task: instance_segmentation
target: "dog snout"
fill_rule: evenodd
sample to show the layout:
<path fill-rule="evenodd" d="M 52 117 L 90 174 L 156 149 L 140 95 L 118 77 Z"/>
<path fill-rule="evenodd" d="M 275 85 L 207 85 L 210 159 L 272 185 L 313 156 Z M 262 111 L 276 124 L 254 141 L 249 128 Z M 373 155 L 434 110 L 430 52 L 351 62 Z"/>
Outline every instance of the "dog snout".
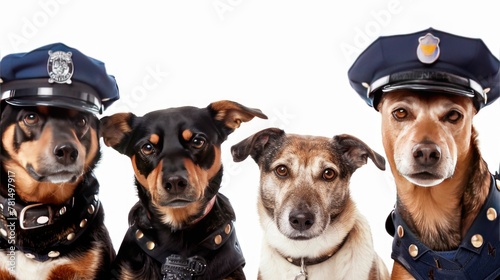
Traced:
<path fill-rule="evenodd" d="M 175 175 L 174 176 L 170 176 L 167 180 L 166 185 L 165 187 L 168 193 L 174 195 L 183 193 L 186 188 L 188 184 L 187 180 L 181 176 Z"/>
<path fill-rule="evenodd" d="M 314 223 L 315 219 L 315 218 L 314 214 L 309 211 L 305 210 L 297 209 L 296 210 L 292 210 L 289 215 L 289 222 L 292 227 L 296 230 L 303 231 L 310 229 Z"/>
<path fill-rule="evenodd" d="M 64 144 L 56 145 L 53 152 L 55 157 L 58 162 L 64 165 L 69 165 L 75 163 L 78 158 L 78 154 L 79 154 L 77 149 L 73 144 L 69 143 L 62 143 Z"/>
<path fill-rule="evenodd" d="M 441 157 L 441 150 L 439 146 L 433 143 L 422 143 L 414 146 L 412 150 L 412 153 L 415 160 L 419 165 L 428 167 L 434 165 L 439 162 L 439 161 Z"/>

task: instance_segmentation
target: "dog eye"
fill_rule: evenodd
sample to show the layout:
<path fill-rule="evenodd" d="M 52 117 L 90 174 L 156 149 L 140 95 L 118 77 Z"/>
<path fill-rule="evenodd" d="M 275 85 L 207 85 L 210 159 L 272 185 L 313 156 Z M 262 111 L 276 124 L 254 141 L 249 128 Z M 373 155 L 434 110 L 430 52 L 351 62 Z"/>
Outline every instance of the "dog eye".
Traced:
<path fill-rule="evenodd" d="M 24 120 L 23 120 L 25 124 L 29 126 L 37 124 L 39 121 L 39 116 L 35 113 L 29 113 L 25 115 Z"/>
<path fill-rule="evenodd" d="M 81 127 L 85 127 L 87 124 L 87 119 L 86 119 L 82 117 L 83 118 L 78 119 L 75 124 L 77 125 L 75 126 Z"/>
<path fill-rule="evenodd" d="M 154 153 L 155 151 L 155 150 L 152 144 L 148 143 L 146 144 L 144 144 L 141 148 L 141 152 L 145 155 L 150 155 Z"/>
<path fill-rule="evenodd" d="M 204 146 L 206 142 L 205 138 L 201 137 L 197 136 L 199 137 L 193 137 L 191 141 L 191 146 L 196 149 L 200 149 Z"/>
<path fill-rule="evenodd" d="M 334 170 L 330 168 L 328 168 L 324 170 L 322 176 L 325 181 L 329 181 L 333 180 L 336 176 L 336 174 Z"/>
<path fill-rule="evenodd" d="M 287 167 L 283 165 L 280 165 L 276 167 L 275 172 L 278 176 L 283 177 L 285 177 L 289 175 Z"/>
<path fill-rule="evenodd" d="M 457 111 L 453 110 L 446 115 L 445 119 L 450 122 L 453 123 L 455 123 L 459 121 L 463 117 L 462 114 Z"/>
<path fill-rule="evenodd" d="M 408 113 L 405 109 L 401 108 L 399 108 L 392 112 L 393 117 L 398 120 L 405 119 L 403 118 L 407 117 Z"/>

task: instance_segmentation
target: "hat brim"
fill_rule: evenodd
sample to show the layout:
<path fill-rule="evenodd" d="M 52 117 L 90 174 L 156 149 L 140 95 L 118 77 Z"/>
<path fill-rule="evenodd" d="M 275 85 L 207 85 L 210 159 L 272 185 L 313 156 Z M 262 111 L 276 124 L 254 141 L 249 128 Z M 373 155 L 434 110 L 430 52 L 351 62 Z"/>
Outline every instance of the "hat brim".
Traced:
<path fill-rule="evenodd" d="M 81 83 L 75 82 L 70 85 L 64 84 L 49 84 L 46 80 L 42 81 L 26 80 L 28 81 L 16 81 L 16 83 L 7 83 L 2 86 L 2 100 L 4 100 L 9 104 L 17 106 L 48 106 L 59 107 L 94 113 L 102 113 L 102 105 L 101 101 L 97 96 L 93 88 Z"/>

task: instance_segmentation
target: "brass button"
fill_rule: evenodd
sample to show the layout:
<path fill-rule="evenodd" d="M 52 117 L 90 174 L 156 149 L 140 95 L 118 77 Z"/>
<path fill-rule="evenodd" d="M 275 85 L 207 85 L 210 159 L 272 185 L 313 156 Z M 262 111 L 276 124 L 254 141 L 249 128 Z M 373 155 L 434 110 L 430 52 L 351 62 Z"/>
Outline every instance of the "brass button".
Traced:
<path fill-rule="evenodd" d="M 227 224 L 224 230 L 225 233 L 228 234 L 231 232 L 231 225 L 229 224 Z"/>
<path fill-rule="evenodd" d="M 404 229 L 400 224 L 397 229 L 398 236 L 401 238 L 404 236 Z"/>
<path fill-rule="evenodd" d="M 487 219 L 491 221 L 493 221 L 497 218 L 497 214 L 496 210 L 492 207 L 487 210 Z"/>
<path fill-rule="evenodd" d="M 216 235 L 218 236 L 215 236 L 214 240 L 215 244 L 219 245 L 220 243 L 221 245 L 222 240 L 222 236 L 220 235 Z"/>
<path fill-rule="evenodd" d="M 49 257 L 51 258 L 55 258 L 59 256 L 60 254 L 60 252 L 56 251 L 50 251 L 48 254 Z"/>
<path fill-rule="evenodd" d="M 480 248 L 483 244 L 484 241 L 482 235 L 478 234 L 476 234 L 472 236 L 471 241 L 472 245 L 476 248 Z"/>
<path fill-rule="evenodd" d="M 409 247 L 408 251 L 409 251 L 410 256 L 415 257 L 418 255 L 418 247 L 416 245 L 412 244 Z"/>
<path fill-rule="evenodd" d="M 146 242 L 146 246 L 148 249 L 149 250 L 153 250 L 155 247 L 155 243 L 151 241 L 147 241 L 149 242 Z"/>
<path fill-rule="evenodd" d="M 144 238 L 143 237 L 144 235 L 142 231 L 138 229 L 137 229 L 135 233 L 135 237 L 138 239 Z"/>

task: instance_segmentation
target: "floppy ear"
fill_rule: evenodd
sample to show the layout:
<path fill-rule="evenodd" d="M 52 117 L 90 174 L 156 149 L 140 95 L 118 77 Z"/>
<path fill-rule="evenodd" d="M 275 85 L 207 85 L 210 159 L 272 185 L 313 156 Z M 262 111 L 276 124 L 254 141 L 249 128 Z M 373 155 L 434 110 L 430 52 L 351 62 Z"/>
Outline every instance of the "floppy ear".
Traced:
<path fill-rule="evenodd" d="M 269 128 L 260 131 L 247 138 L 236 144 L 231 147 L 231 153 L 235 162 L 239 162 L 244 160 L 250 155 L 257 162 L 261 155 L 268 145 L 270 143 L 275 141 L 283 136 L 285 132 L 283 130 L 276 128 Z"/>
<path fill-rule="evenodd" d="M 105 145 L 113 148 L 119 152 L 123 154 L 127 154 L 127 149 L 128 145 L 132 132 L 132 126 L 133 122 L 137 117 L 132 113 L 117 113 L 110 116 L 104 117 L 100 120 L 101 126 L 101 133 Z"/>
<path fill-rule="evenodd" d="M 336 142 L 340 149 L 344 158 L 353 166 L 355 170 L 363 165 L 367 163 L 367 158 L 370 158 L 374 163 L 380 170 L 385 170 L 385 161 L 384 157 L 372 150 L 369 146 L 359 139 L 353 136 L 347 134 L 338 135 L 333 138 L 334 142 Z"/>
<path fill-rule="evenodd" d="M 251 120 L 255 117 L 258 117 L 263 119 L 267 119 L 267 115 L 263 114 L 261 110 L 247 107 L 235 102 L 227 100 L 223 100 L 214 102 L 209 105 L 208 108 L 212 113 L 214 120 L 220 122 L 222 125 L 222 130 L 225 132 L 224 137 L 231 133 L 237 128 L 239 127 L 242 122 L 247 122 Z"/>

